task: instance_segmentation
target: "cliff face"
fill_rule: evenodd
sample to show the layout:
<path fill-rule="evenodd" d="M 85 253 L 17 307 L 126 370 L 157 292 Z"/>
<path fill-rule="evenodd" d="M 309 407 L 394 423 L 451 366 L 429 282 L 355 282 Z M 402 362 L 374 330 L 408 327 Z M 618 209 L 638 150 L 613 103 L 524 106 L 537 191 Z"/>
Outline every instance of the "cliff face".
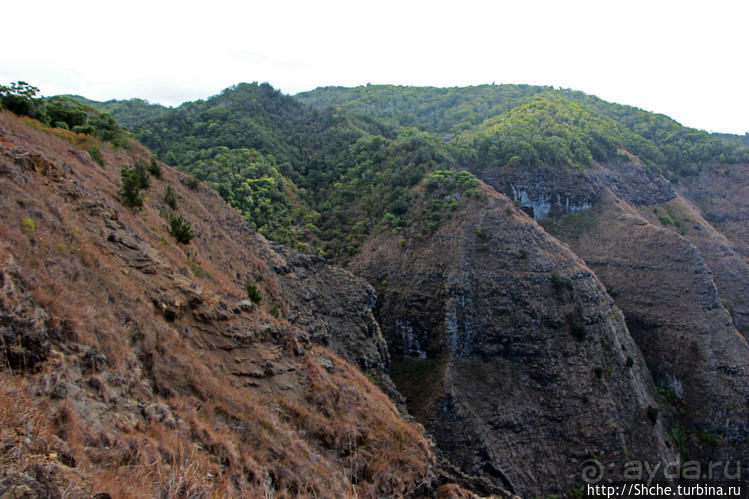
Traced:
<path fill-rule="evenodd" d="M 4 112 L 0 116 L 0 332 L 2 336 L 0 402 L 0 489 L 20 494 L 28 489 L 52 497 L 64 489 L 89 496 L 102 491 L 118 496 L 193 495 L 347 495 L 404 494 L 432 484 L 434 462 L 429 443 L 417 427 L 405 422 L 387 397 L 353 366 L 359 365 L 390 390 L 384 341 L 372 314 L 373 289 L 350 273 L 269 243 L 249 230 L 245 221 L 203 185 L 191 190 L 185 176 L 161 164 L 162 176 L 152 178 L 142 210 L 127 209 L 119 202 L 120 167 L 151 159 L 137 143 L 117 150 L 101 144 L 104 166 L 97 166 L 86 151 L 90 138 L 58 130 L 54 133 Z M 163 200 L 167 184 L 175 190 L 178 211 L 190 224 L 196 238 L 186 247 L 175 242 L 162 215 L 171 210 Z M 262 299 L 258 305 L 247 300 L 246 283 L 255 285 Z"/>
<path fill-rule="evenodd" d="M 508 199 L 483 184 L 481 200 L 461 200 L 463 206 L 431 235 L 384 233 L 368 242 L 353 262 L 353 269 L 376 286 L 379 298 L 377 314 L 391 350 L 393 379 L 406 397 L 410 411 L 434 436 L 447 472 L 477 490 L 487 492 L 500 487 L 531 496 L 565 491 L 580 483 L 581 463 L 594 454 L 605 464 L 637 459 L 668 460 L 675 455 L 667 446 L 661 419 L 648 417 L 649 407 L 657 405 L 655 390 L 640 352 L 627 329 L 624 318 L 592 271 L 575 254 L 555 240 Z"/>
<path fill-rule="evenodd" d="M 702 170 L 697 176 L 684 178 L 679 185 L 679 190 L 699 207 L 705 219 L 722 233 L 737 247 L 744 258 L 749 258 L 749 181 L 749 164 L 738 165 L 718 166 Z"/>
<path fill-rule="evenodd" d="M 688 207 L 690 219 L 702 219 L 708 224 L 698 224 L 683 223 L 688 238 L 699 247 L 713 272 L 725 306 L 731 314 L 737 327 L 745 336 L 749 336 L 749 165 L 718 166 L 704 169 L 699 175 L 683 179 L 678 186 L 680 193 L 692 205 Z"/>
<path fill-rule="evenodd" d="M 594 271 L 625 315 L 628 328 L 644 356 L 662 395 L 661 405 L 672 418 L 667 421 L 670 430 L 688 435 L 680 444 L 689 457 L 706 459 L 716 455 L 735 460 L 743 454 L 747 432 L 747 412 L 749 353 L 746 341 L 737 328 L 746 331 L 746 312 L 739 297 L 745 294 L 749 279 L 749 271 L 736 246 L 707 222 L 690 202 L 673 189 L 668 182 L 634 162 L 601 165 L 579 172 L 580 191 L 593 199 L 592 208 L 574 213 L 563 206 L 557 206 L 553 215 L 541 221 L 546 230 L 567 243 Z M 529 187 L 538 198 L 555 196 L 555 178 L 566 175 L 547 169 L 544 180 Z M 527 182 L 527 172 L 508 167 L 494 176 L 511 185 Z M 726 303 L 741 303 L 727 311 Z"/>

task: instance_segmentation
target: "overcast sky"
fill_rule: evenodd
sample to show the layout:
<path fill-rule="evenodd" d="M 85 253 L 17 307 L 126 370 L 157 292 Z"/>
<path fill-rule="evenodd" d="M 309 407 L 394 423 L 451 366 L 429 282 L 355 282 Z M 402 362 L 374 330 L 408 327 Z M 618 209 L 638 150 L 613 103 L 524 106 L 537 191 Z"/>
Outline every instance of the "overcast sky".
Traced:
<path fill-rule="evenodd" d="M 168 105 L 208 97 L 237 82 L 265 81 L 288 94 L 328 85 L 356 86 L 370 82 L 409 85 L 460 86 L 487 83 L 530 83 L 577 89 L 613 101 L 667 114 L 686 125 L 711 131 L 749 132 L 749 0 L 700 2 L 660 0 L 594 1 L 389 1 L 296 1 L 230 2 L 225 0 L 168 2 L 132 0 L 127 2 L 38 0 L 3 2 L 0 34 L 0 84 L 23 79 L 39 87 L 44 95 L 74 93 L 98 100 L 137 97 Z"/>

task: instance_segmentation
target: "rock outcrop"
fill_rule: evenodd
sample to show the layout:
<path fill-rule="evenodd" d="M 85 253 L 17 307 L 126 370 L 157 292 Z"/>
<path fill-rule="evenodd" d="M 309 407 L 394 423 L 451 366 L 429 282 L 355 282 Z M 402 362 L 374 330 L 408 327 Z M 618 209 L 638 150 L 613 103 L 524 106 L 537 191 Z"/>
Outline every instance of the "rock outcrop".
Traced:
<path fill-rule="evenodd" d="M 749 269 L 736 246 L 701 216 L 698 209 L 667 182 L 635 161 L 600 164 L 576 172 L 580 182 L 580 194 L 595 199 L 592 208 L 574 213 L 559 205 L 552 215 L 541 220 L 546 230 L 569 245 L 597 275 L 624 314 L 628 328 L 645 358 L 661 394 L 661 405 L 666 414 L 675 415 L 667 424 L 673 434 L 699 435 L 704 438 L 683 438 L 681 443 L 685 455 L 706 460 L 717 455 L 734 461 L 743 455 L 748 430 L 746 401 L 749 397 L 749 349 L 739 330 L 745 333 L 747 312 L 740 297 L 746 295 L 749 284 Z M 558 195 L 554 180 L 571 174 L 547 169 L 543 182 L 535 184 L 537 196 L 552 198 Z M 498 187 L 521 182 L 529 175 L 520 168 L 504 167 L 492 179 Z M 559 195 L 573 196 L 563 184 Z"/>
<path fill-rule="evenodd" d="M 353 263 L 354 270 L 367 278 L 378 289 L 378 317 L 391 350 L 393 378 L 407 399 L 410 412 L 433 434 L 444 461 L 444 473 L 485 494 L 501 488 L 527 497 L 564 492 L 579 484 L 582 463 L 593 455 L 608 465 L 641 458 L 664 462 L 674 456 L 660 420 L 652 415 L 657 404 L 655 389 L 639 349 L 628 332 L 623 315 L 610 299 L 600 281 L 581 259 L 550 236 L 510 200 L 483 185 L 483 199 L 464 201 L 463 207 L 429 236 L 384 233 L 367 243 Z"/>

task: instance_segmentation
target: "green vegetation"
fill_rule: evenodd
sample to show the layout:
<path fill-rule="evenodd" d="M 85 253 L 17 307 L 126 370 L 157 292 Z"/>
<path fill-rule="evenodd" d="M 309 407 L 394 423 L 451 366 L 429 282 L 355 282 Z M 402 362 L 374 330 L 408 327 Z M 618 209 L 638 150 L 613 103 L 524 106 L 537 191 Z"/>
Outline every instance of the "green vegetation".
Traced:
<path fill-rule="evenodd" d="M 356 252 L 362 241 L 375 232 L 405 225 L 405 218 L 413 199 L 411 190 L 430 171 L 454 168 L 454 162 L 444 143 L 429 134 L 415 129 L 390 127 L 372 119 L 344 116 L 329 110 L 317 111 L 281 94 L 266 84 L 240 84 L 204 101 L 188 103 L 172 110 L 137 101 L 130 104 L 113 102 L 96 104 L 120 117 L 135 130 L 137 137 L 167 163 L 186 171 L 216 190 L 265 236 L 305 251 L 324 255 L 331 259 L 344 258 Z M 187 186 L 197 188 L 197 180 Z"/>
<path fill-rule="evenodd" d="M 121 127 L 117 125 L 113 117 L 69 97 L 59 96 L 46 98 L 39 96 L 39 89 L 23 81 L 19 81 L 6 86 L 0 84 L 0 108 L 4 108 L 19 115 L 28 116 L 50 126 L 75 132 L 94 136 L 115 146 L 122 146 L 126 143 L 128 136 L 127 132 Z M 95 161 L 99 162 L 93 155 Z"/>
<path fill-rule="evenodd" d="M 169 233 L 173 236 L 178 243 L 188 245 L 194 237 L 194 234 L 188 221 L 181 215 L 170 213 L 167 217 Z"/>
<path fill-rule="evenodd" d="M 161 178 L 162 172 L 161 167 L 158 162 L 156 157 L 152 155 L 149 165 L 148 170 L 151 175 L 157 178 Z"/>
<path fill-rule="evenodd" d="M 668 117 L 644 111 L 633 107 L 610 103 L 578 91 L 526 85 L 485 85 L 461 88 L 403 87 L 383 85 L 352 88 L 328 87 L 296 95 L 297 100 L 319 108 L 331 107 L 356 114 L 366 114 L 385 121 L 392 126 L 414 126 L 434 134 L 462 150 L 461 159 L 470 163 L 469 169 L 512 161 L 525 165 L 554 164 L 569 166 L 585 166 L 591 158 L 597 160 L 621 160 L 628 155 L 619 154 L 619 146 L 638 157 L 646 165 L 675 181 L 680 176 L 697 173 L 701 167 L 719 162 L 728 164 L 749 161 L 749 141 L 746 137 L 713 134 L 684 127 Z"/>
<path fill-rule="evenodd" d="M 119 194 L 125 206 L 138 208 L 142 207 L 144 199 L 141 191 L 148 188 L 150 184 L 149 174 L 144 165 L 138 162 L 133 167 L 122 167 L 121 174 L 122 185 Z"/>
<path fill-rule="evenodd" d="M 104 167 L 105 163 L 100 149 L 96 144 L 91 144 L 89 147 L 88 152 L 91 157 L 99 166 Z"/>
<path fill-rule="evenodd" d="M 262 297 L 256 285 L 248 283 L 247 282 L 246 287 L 247 296 L 253 303 L 258 304 L 262 301 Z"/>
<path fill-rule="evenodd" d="M 588 209 L 566 214 L 554 214 L 539 221 L 539 222 L 548 233 L 564 240 L 577 239 L 585 233 L 594 230 L 598 222 L 593 210 Z"/>
<path fill-rule="evenodd" d="M 195 277 L 200 278 L 207 277 L 208 273 L 204 270 L 201 263 L 198 259 L 197 253 L 188 250 L 186 253 L 187 259 L 187 263 L 191 271 Z"/>
<path fill-rule="evenodd" d="M 218 192 L 263 235 L 301 250 L 343 262 L 357 252 L 363 241 L 378 232 L 412 230 L 418 235 L 433 233 L 466 199 L 482 197 L 476 176 L 495 166 L 513 165 L 524 168 L 586 169 L 596 161 L 633 162 L 676 180 L 717 162 L 749 161 L 749 150 L 742 142 L 683 127 L 669 118 L 630 107 L 617 105 L 574 91 L 526 85 L 491 85 L 449 89 L 378 86 L 319 89 L 290 98 L 266 84 L 242 83 L 205 100 L 186 103 L 174 109 L 150 104 L 142 100 L 94 102 L 75 97 L 84 106 L 94 106 L 117 117 L 165 162 L 193 175 L 185 184 L 196 190 L 200 180 Z M 593 226 L 591 212 L 551 220 L 548 230 L 571 232 L 575 238 Z"/>
<path fill-rule="evenodd" d="M 177 210 L 177 203 L 176 194 L 171 184 L 168 184 L 165 189 L 163 201 L 173 210 Z"/>
<path fill-rule="evenodd" d="M 32 237 L 36 231 L 36 225 L 34 220 L 27 216 L 22 219 L 21 224 L 24 230 L 28 237 Z"/>
<path fill-rule="evenodd" d="M 659 417 L 660 413 L 660 409 L 654 406 L 649 406 L 647 410 L 647 416 L 653 425 L 655 425 Z"/>
<path fill-rule="evenodd" d="M 192 175 L 185 180 L 185 185 L 189 188 L 193 190 L 197 190 L 200 184 L 200 183 L 199 179 Z"/>
<path fill-rule="evenodd" d="M 570 312 L 566 315 L 566 319 L 570 332 L 575 339 L 581 342 L 586 341 L 587 333 L 584 323 L 584 317 L 581 309 L 578 304 L 574 311 Z"/>

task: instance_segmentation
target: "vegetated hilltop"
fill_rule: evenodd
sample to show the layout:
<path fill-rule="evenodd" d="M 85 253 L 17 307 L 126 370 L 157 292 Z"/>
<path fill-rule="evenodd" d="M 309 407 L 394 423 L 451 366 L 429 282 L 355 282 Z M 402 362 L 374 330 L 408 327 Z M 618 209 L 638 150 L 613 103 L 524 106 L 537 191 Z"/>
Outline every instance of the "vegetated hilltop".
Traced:
<path fill-rule="evenodd" d="M 575 484 L 573 464 L 592 454 L 613 465 L 628 460 L 628 451 L 667 457 L 671 451 L 658 447 L 661 438 L 684 457 L 707 461 L 717 455 L 734 462 L 746 453 L 749 350 L 744 335 L 749 334 L 749 263 L 746 256 L 746 202 L 748 149 L 738 141 L 683 127 L 669 118 L 572 91 L 508 85 L 445 89 L 378 86 L 318 89 L 289 99 L 265 85 L 241 84 L 211 98 L 133 122 L 132 130 L 169 161 L 206 179 L 235 205 L 267 198 L 269 218 L 243 211 L 266 234 L 348 264 L 379 289 L 378 315 L 393 361 L 393 374 L 413 414 L 434 434 L 445 467 L 460 481 L 485 492 L 503 486 L 525 495 L 566 492 Z M 227 178 L 283 182 L 283 191 L 271 196 L 225 182 Z M 266 230 L 290 206 L 296 228 L 293 237 Z M 605 414 L 608 426 L 634 440 L 601 435 L 591 415 L 595 409 Z M 576 429 L 555 423 L 557 413 L 581 416 Z M 503 194 L 540 223 L 542 228 L 508 205 Z M 266 166 L 225 174 L 253 160 Z M 210 152 L 212 140 L 228 149 Z M 245 161 L 234 157 L 249 146 Z M 557 241 L 566 241 L 576 256 Z"/>
<path fill-rule="evenodd" d="M 503 142 L 513 142 L 518 149 L 518 162 L 571 165 L 577 158 L 562 154 L 563 148 L 572 146 L 570 139 L 579 140 L 589 156 L 598 161 L 614 158 L 620 145 L 636 155 L 649 166 L 674 179 L 681 175 L 695 173 L 698 168 L 715 162 L 732 163 L 749 161 L 749 148 L 740 146 L 742 137 L 707 133 L 682 126 L 666 116 L 644 111 L 634 107 L 610 103 L 578 91 L 526 85 L 488 85 L 447 88 L 372 85 L 363 87 L 325 87 L 296 95 L 295 99 L 318 108 L 332 108 L 359 114 L 375 116 L 394 126 L 412 126 L 437 134 L 449 143 L 463 133 L 487 128 L 499 120 L 504 125 L 498 138 Z M 484 163 L 488 158 L 479 156 L 477 160 Z"/>
<path fill-rule="evenodd" d="M 258 231 L 270 238 L 308 252 L 341 261 L 349 257 L 369 234 L 397 224 L 409 205 L 408 189 L 422 179 L 426 172 L 438 168 L 450 168 L 453 162 L 441 144 L 428 135 L 411 130 L 398 131 L 370 119 L 356 119 L 330 111 L 318 111 L 276 91 L 266 84 L 240 84 L 204 101 L 186 103 L 174 109 L 159 109 L 156 114 L 144 109 L 142 119 L 129 125 L 138 138 L 168 163 L 194 175 L 215 189 L 247 218 Z M 121 103 L 115 107 L 111 104 L 95 104 L 120 116 L 127 104 Z"/>
<path fill-rule="evenodd" d="M 19 497 L 25 494 L 91 496 L 102 491 L 118 497 L 284 496 L 370 496 L 424 493 L 437 484 L 430 444 L 417 427 L 404 421 L 391 401 L 372 381 L 388 386 L 388 352 L 372 312 L 374 293 L 362 279 L 310 257 L 267 242 L 213 191 L 151 158 L 150 152 L 131 139 L 117 144 L 1 111 L 0 116 L 0 318 L 0 491 Z M 100 162 L 89 152 L 94 145 L 100 153 Z"/>

